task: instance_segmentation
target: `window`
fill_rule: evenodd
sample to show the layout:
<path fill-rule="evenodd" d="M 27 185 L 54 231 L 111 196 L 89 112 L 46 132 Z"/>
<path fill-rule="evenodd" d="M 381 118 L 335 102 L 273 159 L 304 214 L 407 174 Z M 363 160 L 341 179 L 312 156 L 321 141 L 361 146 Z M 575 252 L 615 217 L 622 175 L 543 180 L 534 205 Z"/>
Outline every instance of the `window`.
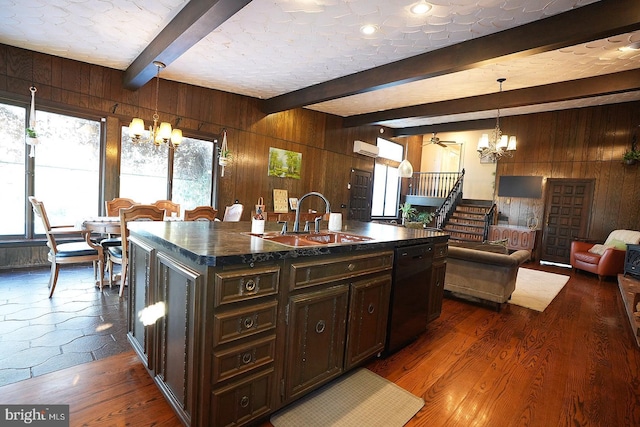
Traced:
<path fill-rule="evenodd" d="M 398 175 L 398 165 L 402 161 L 404 148 L 400 145 L 378 137 L 377 145 L 380 149 L 379 156 L 376 160 L 374 171 L 372 209 L 371 216 L 377 218 L 397 218 L 400 193 L 400 179 Z"/>
<path fill-rule="evenodd" d="M 184 138 L 183 142 L 175 153 L 174 158 L 174 176 L 173 183 L 172 200 L 181 205 L 181 210 L 192 209 L 197 206 L 210 205 L 211 198 L 214 152 L 214 145 L 211 141 L 206 141 L 189 138 Z"/>
<path fill-rule="evenodd" d="M 167 144 L 156 146 L 150 142 L 133 143 L 129 136 L 128 127 L 122 127 L 122 149 L 120 179 L 120 197 L 127 197 L 141 203 L 151 203 L 163 199 L 170 199 L 181 205 L 181 211 L 203 205 L 209 205 L 211 201 L 214 147 L 213 142 L 185 137 L 177 150 L 170 150 Z M 170 174 L 169 161 L 173 161 L 172 178 Z"/>
<path fill-rule="evenodd" d="M 26 232 L 25 227 L 25 173 L 26 169 L 25 162 L 26 154 L 25 135 L 26 109 L 22 107 L 0 104 L 0 179 L 2 183 L 3 207 L 0 211 L 0 235 L 5 236 L 9 235 L 24 236 Z"/>
<path fill-rule="evenodd" d="M 25 219 L 30 217 L 25 209 L 32 210 L 26 199 L 32 187 L 34 196 L 45 203 L 49 219 L 53 225 L 73 225 L 82 217 L 98 215 L 99 205 L 99 179 L 101 126 L 99 121 L 36 110 L 36 127 L 39 143 L 35 148 L 35 158 L 28 157 L 27 152 L 29 148 L 25 143 L 27 116 L 27 108 L 0 104 L 0 177 L 3 183 L 3 193 L 5 204 L 0 214 L 0 237 L 5 238 L 32 238 Z M 43 233 L 41 222 L 36 221 L 34 225 L 35 234 Z"/>
<path fill-rule="evenodd" d="M 36 148 L 34 171 L 34 196 L 44 202 L 51 225 L 74 225 L 84 217 L 96 216 L 99 212 L 100 140 L 101 127 L 99 121 L 83 119 L 49 112 L 38 111 L 36 115 L 39 144 Z M 40 221 L 35 221 L 35 233 L 44 233 Z"/>

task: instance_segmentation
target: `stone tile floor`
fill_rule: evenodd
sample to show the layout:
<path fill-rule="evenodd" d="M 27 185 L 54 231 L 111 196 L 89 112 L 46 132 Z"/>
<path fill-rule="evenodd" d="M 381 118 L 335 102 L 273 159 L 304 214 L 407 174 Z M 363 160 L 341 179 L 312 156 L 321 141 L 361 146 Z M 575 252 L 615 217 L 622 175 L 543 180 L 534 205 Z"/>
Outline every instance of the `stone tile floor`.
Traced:
<path fill-rule="evenodd" d="M 48 282 L 51 269 L 47 267 L 28 269 L 0 270 L 0 386 L 20 381 L 61 369 L 111 356 L 131 349 L 126 337 L 126 321 L 127 299 L 118 297 L 118 288 L 105 286 L 102 293 L 95 285 L 92 265 L 62 265 L 53 298 L 48 298 Z"/>

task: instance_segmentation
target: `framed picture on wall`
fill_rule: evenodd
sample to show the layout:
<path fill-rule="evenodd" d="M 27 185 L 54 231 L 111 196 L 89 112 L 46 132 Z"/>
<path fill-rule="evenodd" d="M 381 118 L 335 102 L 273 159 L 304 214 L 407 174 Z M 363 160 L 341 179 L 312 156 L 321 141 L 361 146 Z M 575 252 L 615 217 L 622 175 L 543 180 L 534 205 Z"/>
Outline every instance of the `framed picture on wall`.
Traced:
<path fill-rule="evenodd" d="M 270 147 L 269 149 L 269 153 L 268 176 L 272 176 L 276 177 L 300 179 L 301 161 L 302 153 Z"/>

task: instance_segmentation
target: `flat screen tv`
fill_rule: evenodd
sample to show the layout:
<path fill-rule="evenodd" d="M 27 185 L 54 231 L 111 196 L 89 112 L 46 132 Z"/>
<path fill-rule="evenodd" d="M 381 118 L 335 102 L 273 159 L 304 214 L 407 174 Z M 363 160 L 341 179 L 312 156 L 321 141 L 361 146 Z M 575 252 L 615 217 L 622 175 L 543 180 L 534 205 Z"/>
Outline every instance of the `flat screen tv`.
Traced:
<path fill-rule="evenodd" d="M 498 196 L 503 197 L 535 198 L 542 198 L 542 176 L 500 176 L 499 179 Z"/>

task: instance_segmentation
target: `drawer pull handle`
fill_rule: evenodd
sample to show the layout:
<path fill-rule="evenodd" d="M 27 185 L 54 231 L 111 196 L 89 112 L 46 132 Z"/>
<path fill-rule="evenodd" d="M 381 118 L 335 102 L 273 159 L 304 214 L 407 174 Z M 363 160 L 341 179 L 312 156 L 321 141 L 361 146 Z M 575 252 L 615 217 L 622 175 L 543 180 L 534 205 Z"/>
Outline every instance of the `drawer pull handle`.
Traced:
<path fill-rule="evenodd" d="M 252 318 L 245 318 L 244 321 L 244 325 L 246 329 L 249 329 L 253 327 L 254 326 L 254 322 Z"/>
<path fill-rule="evenodd" d="M 326 325 L 324 321 L 322 320 L 321 320 L 316 324 L 315 331 L 316 329 L 316 333 L 320 334 L 323 332 L 324 332 Z"/>
<path fill-rule="evenodd" d="M 252 360 L 252 354 L 249 352 L 243 354 L 242 359 L 243 364 L 247 364 L 251 362 Z"/>
<path fill-rule="evenodd" d="M 372 303 L 370 303 L 368 307 L 368 310 L 367 310 L 369 314 L 373 314 L 373 313 L 375 309 L 374 304 Z"/>
<path fill-rule="evenodd" d="M 251 292 L 255 290 L 256 288 L 256 284 L 254 280 L 248 280 L 245 284 L 245 289 L 246 291 Z"/>
<path fill-rule="evenodd" d="M 354 271 L 356 267 L 356 265 L 352 263 L 350 263 L 347 268 L 350 271 Z"/>
<path fill-rule="evenodd" d="M 246 408 L 249 404 L 249 397 L 247 396 L 243 396 L 240 401 L 240 405 L 242 408 Z"/>

